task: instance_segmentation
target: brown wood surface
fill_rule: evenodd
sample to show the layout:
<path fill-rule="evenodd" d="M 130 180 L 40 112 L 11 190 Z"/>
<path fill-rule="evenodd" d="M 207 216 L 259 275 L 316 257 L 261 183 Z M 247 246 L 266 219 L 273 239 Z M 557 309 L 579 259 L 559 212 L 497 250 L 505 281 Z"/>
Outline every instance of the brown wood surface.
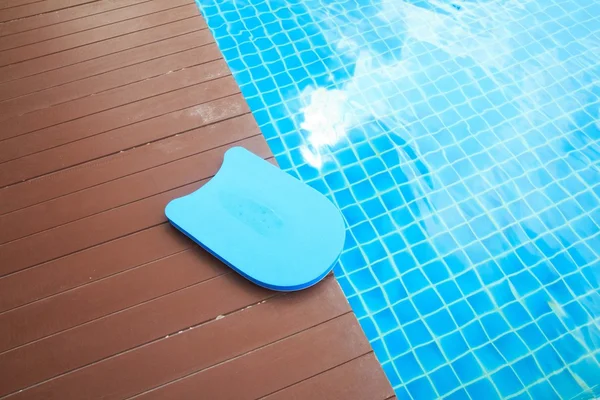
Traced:
<path fill-rule="evenodd" d="M 170 226 L 163 213 L 169 200 L 197 190 L 219 170 L 225 150 L 240 145 L 273 163 L 274 159 L 217 46 L 192 0 L 0 0 L 0 277 L 0 399 L 260 399 L 392 399 L 392 391 L 336 281 L 330 276 L 314 287 L 298 293 L 279 294 L 250 284 Z"/>

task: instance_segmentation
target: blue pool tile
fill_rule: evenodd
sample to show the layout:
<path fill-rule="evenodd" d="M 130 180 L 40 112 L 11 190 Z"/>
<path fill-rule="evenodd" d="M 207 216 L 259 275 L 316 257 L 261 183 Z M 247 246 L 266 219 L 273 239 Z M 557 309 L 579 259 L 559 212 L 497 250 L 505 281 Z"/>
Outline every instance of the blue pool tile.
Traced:
<path fill-rule="evenodd" d="M 365 201 L 361 205 L 367 216 L 371 219 L 376 218 L 386 212 L 381 201 L 379 198 L 373 198 L 373 199 Z"/>
<path fill-rule="evenodd" d="M 348 278 L 354 287 L 359 291 L 364 291 L 368 290 L 377 286 L 377 283 L 372 273 L 369 268 L 365 268 L 348 275 Z"/>
<path fill-rule="evenodd" d="M 514 328 L 518 328 L 531 321 L 532 319 L 530 315 L 526 309 L 521 303 L 515 301 L 502 308 L 502 313 L 510 325 Z"/>
<path fill-rule="evenodd" d="M 413 296 L 412 300 L 420 314 L 423 316 L 431 313 L 439 309 L 443 306 L 442 300 L 440 298 L 433 289 L 429 288 Z"/>
<path fill-rule="evenodd" d="M 575 325 L 580 326 L 585 325 L 589 320 L 589 315 L 577 300 L 570 303 L 563 306 L 562 308 L 569 318 Z"/>
<path fill-rule="evenodd" d="M 530 392 L 533 398 L 536 399 L 560 400 L 561 398 L 552 387 L 549 382 L 541 382 L 528 389 Z"/>
<path fill-rule="evenodd" d="M 473 270 L 468 270 L 463 274 L 456 277 L 456 281 L 461 290 L 464 295 L 468 295 L 476 291 L 481 288 L 481 284 L 477 276 Z"/>
<path fill-rule="evenodd" d="M 385 297 L 382 289 L 378 287 L 373 287 L 375 288 L 369 290 L 362 293 L 362 296 L 367 307 L 367 308 L 371 313 L 376 312 L 384 308 L 389 304 Z"/>
<path fill-rule="evenodd" d="M 453 229 L 453 234 L 457 242 L 462 246 L 464 246 L 468 256 L 471 262 L 474 263 L 480 258 L 477 254 L 477 249 L 472 250 L 472 252 L 469 252 L 467 247 L 475 242 L 477 238 L 467 224 L 460 226 Z M 455 213 L 458 211 L 453 211 L 451 212 Z"/>
<path fill-rule="evenodd" d="M 571 373 L 567 370 L 563 370 L 557 374 L 550 377 L 550 382 L 555 389 L 562 398 L 566 398 L 570 399 L 573 398 L 579 394 L 581 390 L 581 388 Z"/>
<path fill-rule="evenodd" d="M 484 314 L 493 310 L 495 307 L 487 293 L 483 291 L 480 291 L 468 297 L 467 296 L 467 300 L 475 312 L 480 315 Z"/>
<path fill-rule="evenodd" d="M 381 199 L 386 209 L 390 211 L 394 210 L 398 211 L 394 214 L 395 216 L 395 220 L 400 224 L 408 224 L 412 222 L 412 218 L 405 207 L 398 210 L 395 210 L 404 205 L 404 200 L 398 191 L 394 190 L 388 192 L 381 195 Z M 402 217 L 402 213 L 406 213 L 406 215 Z"/>
<path fill-rule="evenodd" d="M 351 272 L 357 270 L 366 266 L 366 261 L 364 257 L 358 248 L 344 252 L 341 256 L 341 261 L 344 268 L 347 272 Z"/>
<path fill-rule="evenodd" d="M 379 236 L 384 236 L 389 233 L 394 232 L 396 229 L 394 224 L 392 220 L 389 216 L 385 214 L 373 219 L 372 222 Z M 389 243 L 385 240 L 386 246 L 390 245 L 397 249 L 398 245 L 398 240 L 394 240 Z M 400 235 L 394 234 L 395 237 Z M 401 242 L 404 243 L 404 241 Z"/>
<path fill-rule="evenodd" d="M 385 292 L 390 303 L 394 304 L 407 297 L 407 291 L 403 285 L 401 280 L 397 278 L 387 283 L 383 287 Z"/>
<path fill-rule="evenodd" d="M 409 243 L 414 244 L 421 242 L 425 240 L 425 236 L 422 230 L 419 226 L 418 224 L 412 224 L 407 227 L 404 228 L 402 232 L 403 235 Z"/>
<path fill-rule="evenodd" d="M 342 290 L 346 296 L 347 297 L 356 294 L 356 290 L 354 288 L 351 284 L 347 277 L 343 276 L 340 276 L 337 280 Z"/>
<path fill-rule="evenodd" d="M 430 373 L 429 376 L 439 396 L 442 397 L 459 387 L 460 383 L 456 375 L 450 366 L 446 365 Z"/>
<path fill-rule="evenodd" d="M 445 263 L 454 274 L 456 274 L 466 269 L 466 265 L 469 265 L 469 262 L 465 254 L 460 250 L 456 250 L 443 258 Z"/>
<path fill-rule="evenodd" d="M 365 222 L 360 223 L 352 228 L 350 229 L 358 241 L 364 243 L 369 242 L 377 237 L 375 230 L 369 222 L 365 221 Z"/>
<path fill-rule="evenodd" d="M 408 384 L 407 387 L 412 397 L 425 400 L 430 399 L 437 399 L 438 397 L 434 390 L 434 389 L 428 379 L 424 377 L 422 377 Z"/>
<path fill-rule="evenodd" d="M 581 298 L 580 302 L 590 315 L 595 315 L 595 311 L 596 309 L 595 305 L 600 303 L 600 294 L 595 292 L 592 292 Z"/>
<path fill-rule="evenodd" d="M 478 378 L 482 372 L 481 368 L 472 353 L 468 353 L 463 356 L 459 358 L 452 362 L 452 367 L 456 373 L 459 379 L 463 384 L 467 384 L 472 381 Z"/>
<path fill-rule="evenodd" d="M 427 263 L 433 260 L 436 256 L 435 250 L 433 248 L 429 243 L 425 242 L 424 243 L 420 243 L 412 247 L 412 251 L 416 258 L 418 263 L 422 265 Z"/>
<path fill-rule="evenodd" d="M 481 321 L 488 337 L 492 340 L 506 332 L 511 328 L 509 326 L 500 313 L 495 312 L 481 317 Z"/>
<path fill-rule="evenodd" d="M 346 168 L 342 171 L 347 181 L 351 184 L 364 180 L 368 177 L 362 167 L 356 164 Z M 296 146 L 289 146 L 292 147 L 298 147 Z"/>
<path fill-rule="evenodd" d="M 567 285 L 573 293 L 577 296 L 581 296 L 585 295 L 593 290 L 593 289 L 588 282 L 580 278 L 577 274 L 572 274 L 574 275 L 566 276 L 564 279 Z"/>
<path fill-rule="evenodd" d="M 371 181 L 376 189 L 381 192 L 388 190 L 395 186 L 395 183 L 391 175 L 387 172 L 382 172 L 371 177 Z"/>
<path fill-rule="evenodd" d="M 410 300 L 404 300 L 393 306 L 394 313 L 402 324 L 405 324 L 415 320 L 415 319 L 419 318 L 417 311 Z"/>
<path fill-rule="evenodd" d="M 544 290 L 538 290 L 538 291 L 530 295 L 525 298 L 525 304 L 529 312 L 533 318 L 538 318 L 552 311 L 549 305 L 551 300 L 547 294 Z"/>
<path fill-rule="evenodd" d="M 408 342 L 402 330 L 398 329 L 383 336 L 384 343 L 389 352 L 391 357 L 394 358 L 408 351 L 410 347 Z"/>
<path fill-rule="evenodd" d="M 562 357 L 567 363 L 574 363 L 579 359 L 586 353 L 585 349 L 579 341 L 575 339 L 573 335 L 567 334 L 556 340 L 553 344 L 555 348 Z"/>
<path fill-rule="evenodd" d="M 429 286 L 429 282 L 423 273 L 420 269 L 415 269 L 408 272 L 402 276 L 402 280 L 404 283 L 409 293 L 414 293 L 419 291 Z"/>
<path fill-rule="evenodd" d="M 497 284 L 490 286 L 490 291 L 492 295 L 493 299 L 498 307 L 501 307 L 515 300 L 515 297 L 507 281 L 504 281 Z"/>
<path fill-rule="evenodd" d="M 382 366 L 385 373 L 392 387 L 395 387 L 401 384 L 401 380 L 396 371 L 393 364 L 390 362 L 386 362 L 388 363 L 382 363 Z"/>
<path fill-rule="evenodd" d="M 352 150 L 352 149 L 348 148 L 336 153 L 335 154 L 336 158 L 342 166 L 343 165 L 351 165 L 358 162 L 358 159 Z"/>
<path fill-rule="evenodd" d="M 543 334 L 539 327 L 534 323 L 530 323 L 516 331 L 521 339 L 528 347 L 530 351 L 536 350 L 546 343 L 546 339 Z"/>
<path fill-rule="evenodd" d="M 388 362 L 390 359 L 389 354 L 381 338 L 377 338 L 379 339 L 372 340 L 370 343 L 376 356 L 376 357 L 381 364 Z"/>
<path fill-rule="evenodd" d="M 600 289 L 600 277 L 598 277 L 595 271 L 596 271 L 599 264 L 597 262 L 596 265 L 582 268 L 582 274 L 592 287 L 597 290 Z"/>
<path fill-rule="evenodd" d="M 536 278 L 528 271 L 523 271 L 518 274 L 509 278 L 511 283 L 519 295 L 523 297 L 539 288 L 540 285 Z"/>
<path fill-rule="evenodd" d="M 362 201 L 372 197 L 375 195 L 375 190 L 370 181 L 366 180 L 361 182 L 353 184 L 351 187 L 351 190 L 353 194 L 358 201 Z"/>
<path fill-rule="evenodd" d="M 414 259 L 411 254 L 407 251 L 403 251 L 393 256 L 394 266 L 401 272 L 405 272 L 410 270 L 416 267 L 416 263 Z"/>
<path fill-rule="evenodd" d="M 502 271 L 505 275 L 509 275 L 520 271 L 525 268 L 520 260 L 514 253 L 510 253 L 505 256 L 500 257 L 499 262 L 499 266 Z"/>
<path fill-rule="evenodd" d="M 497 369 L 506 363 L 506 361 L 498 351 L 494 345 L 489 343 L 482 347 L 474 350 L 475 355 L 485 370 L 489 371 L 493 371 Z"/>
<path fill-rule="evenodd" d="M 471 398 L 465 389 L 462 388 L 456 391 L 455 391 L 448 395 L 444 397 L 444 400 L 470 400 Z"/>
<path fill-rule="evenodd" d="M 347 297 L 349 304 L 350 304 L 353 311 L 357 318 L 359 318 L 364 317 L 367 313 L 367 311 L 363 302 L 360 296 L 356 295 L 352 296 Z"/>
<path fill-rule="evenodd" d="M 373 315 L 373 319 L 380 333 L 383 334 L 387 333 L 397 328 L 398 328 L 398 322 L 393 312 L 389 307 Z"/>
<path fill-rule="evenodd" d="M 550 259 L 550 263 L 559 274 L 565 275 L 574 271 L 578 268 L 571 258 L 566 252 L 558 254 Z"/>
<path fill-rule="evenodd" d="M 462 332 L 466 340 L 470 347 L 476 347 L 488 342 L 489 340 L 481 324 L 477 319 L 469 324 L 462 328 Z"/>
<path fill-rule="evenodd" d="M 556 282 L 559 276 L 555 269 L 550 267 L 552 265 L 547 262 L 543 262 L 531 268 L 531 272 L 544 286 L 552 282 Z"/>
<path fill-rule="evenodd" d="M 492 382 L 488 379 L 484 378 L 469 384 L 466 389 L 472 399 L 498 399 L 500 398 L 497 393 Z"/>
<path fill-rule="evenodd" d="M 386 258 L 375 263 L 371 266 L 371 269 L 376 278 L 380 283 L 384 283 L 396 278 L 397 277 L 397 273 L 395 269 L 392 265 L 390 261 Z"/>
<path fill-rule="evenodd" d="M 422 369 L 418 363 L 416 358 L 412 352 L 410 352 L 398 358 L 394 361 L 394 365 L 395 365 L 401 378 L 404 382 L 408 382 L 416 377 L 420 376 L 424 373 Z"/>
<path fill-rule="evenodd" d="M 430 371 L 440 366 L 446 362 L 443 355 L 437 344 L 434 341 L 429 343 L 418 347 L 414 350 L 418 359 L 425 370 Z"/>
<path fill-rule="evenodd" d="M 370 264 L 383 259 L 387 257 L 387 254 L 382 244 L 378 241 L 376 241 L 369 243 L 362 246 L 363 250 L 365 253 Z"/>
<path fill-rule="evenodd" d="M 512 367 L 522 383 L 527 386 L 528 386 L 540 379 L 544 377 L 540 369 L 536 363 L 534 357 L 530 355 L 515 362 Z"/>
<path fill-rule="evenodd" d="M 406 387 L 406 386 L 403 385 L 401 386 L 394 387 L 395 395 L 398 400 L 413 400 L 412 396 L 409 393 Z"/>
<path fill-rule="evenodd" d="M 440 309 L 440 310 L 432 314 L 425 318 L 427 325 L 436 336 L 441 336 L 450 332 L 458 328 L 457 327 L 450 314 L 447 309 Z"/>
<path fill-rule="evenodd" d="M 405 325 L 404 324 L 403 329 L 412 347 L 415 347 L 433 340 L 432 337 L 424 323 L 420 320 L 416 321 Z"/>
<path fill-rule="evenodd" d="M 544 374 L 548 375 L 558 370 L 564 366 L 564 364 L 559 355 L 556 351 L 550 344 L 546 344 L 546 345 L 536 351 L 535 351 L 534 355 Z"/>
<path fill-rule="evenodd" d="M 439 293 L 446 304 L 452 303 L 459 299 L 463 298 L 463 296 L 455 282 L 451 280 L 448 280 L 437 285 L 436 288 Z"/>
<path fill-rule="evenodd" d="M 523 384 L 522 384 L 512 368 L 510 366 L 506 366 L 501 369 L 492 375 L 492 379 L 496 386 L 500 392 L 501 396 L 505 397 L 505 398 L 523 389 Z"/>
<path fill-rule="evenodd" d="M 377 328 L 376 328 L 375 324 L 371 318 L 370 317 L 367 317 L 359 319 L 359 322 L 362 328 L 366 335 L 378 336 Z"/>
<path fill-rule="evenodd" d="M 476 317 L 470 306 L 466 301 L 462 300 L 449 306 L 449 310 L 452 316 L 458 325 L 458 326 L 462 326 L 472 321 Z"/>
<path fill-rule="evenodd" d="M 405 226 L 409 225 L 414 222 L 414 217 L 411 213 L 409 207 L 401 207 L 397 209 L 394 209 L 394 202 L 388 197 L 392 195 L 392 198 L 398 194 L 394 191 L 392 191 L 391 194 L 383 195 L 387 197 L 382 197 L 384 203 L 389 210 L 393 210 L 391 214 L 395 222 L 400 226 Z M 386 198 L 389 199 L 386 204 Z"/>
<path fill-rule="evenodd" d="M 443 351 L 447 358 L 447 359 L 452 360 L 466 353 L 469 348 L 466 342 L 460 332 L 456 331 L 441 338 L 440 342 Z"/>
<path fill-rule="evenodd" d="M 548 340 L 552 341 L 567 332 L 566 328 L 555 314 L 547 314 L 540 318 L 538 322 L 538 325 Z"/>
<path fill-rule="evenodd" d="M 431 283 L 435 284 L 445 280 L 449 278 L 449 273 L 446 267 L 443 262 L 437 260 L 423 266 L 422 269 L 425 274 Z"/>
<path fill-rule="evenodd" d="M 342 209 L 342 214 L 346 222 L 349 226 L 353 226 L 358 224 L 366 220 L 366 216 L 361 208 L 357 205 L 352 205 L 352 206 Z"/>
<path fill-rule="evenodd" d="M 510 332 L 494 340 L 494 344 L 499 351 L 506 360 L 510 362 L 526 354 L 528 349 L 518 335 L 512 332 Z"/>
<path fill-rule="evenodd" d="M 600 364 L 592 357 L 588 356 L 574 364 L 571 368 L 574 373 L 588 385 L 588 387 L 592 387 L 596 384 L 598 376 L 600 376 Z"/>

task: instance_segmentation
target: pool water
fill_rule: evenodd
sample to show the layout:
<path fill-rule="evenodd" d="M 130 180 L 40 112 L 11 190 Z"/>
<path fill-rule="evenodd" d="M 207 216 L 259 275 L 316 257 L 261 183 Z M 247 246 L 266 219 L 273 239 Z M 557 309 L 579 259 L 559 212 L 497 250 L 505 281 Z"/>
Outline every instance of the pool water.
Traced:
<path fill-rule="evenodd" d="M 438 0 L 196 0 L 282 169 L 322 192 L 342 210 L 348 228 L 345 248 L 334 272 L 399 399 L 469 398 L 588 399 L 600 394 L 600 3 L 592 0 Z"/>

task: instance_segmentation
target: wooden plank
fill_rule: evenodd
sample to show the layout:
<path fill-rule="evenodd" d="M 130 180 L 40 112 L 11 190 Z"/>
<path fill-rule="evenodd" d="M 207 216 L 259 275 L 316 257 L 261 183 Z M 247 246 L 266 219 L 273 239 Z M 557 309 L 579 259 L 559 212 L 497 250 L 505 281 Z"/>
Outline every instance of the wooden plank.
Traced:
<path fill-rule="evenodd" d="M 176 253 L 192 247 L 193 243 L 181 235 L 176 235 L 173 228 L 165 223 L 160 225 L 62 257 L 23 271 L 0 278 L 0 312 L 4 312 L 9 310 L 52 295 L 87 284 Z"/>
<path fill-rule="evenodd" d="M 187 0 L 156 0 L 114 10 L 69 21 L 48 26 L 34 30 L 23 32 L 8 36 L 0 37 L 0 51 L 11 49 L 31 44 L 43 42 L 79 32 L 111 24 L 173 8 L 187 4 L 193 4 L 193 1 Z"/>
<path fill-rule="evenodd" d="M 152 28 L 136 32 L 84 46 L 7 66 L 0 67 L 0 83 L 14 80 L 78 63 L 143 45 L 207 28 L 201 16 L 197 16 L 174 22 L 159 25 Z"/>
<path fill-rule="evenodd" d="M 16 185 L 10 186 L 0 190 L 0 207 L 1 213 L 8 213 L 102 183 L 177 159 L 186 149 L 170 147 L 164 148 L 160 144 L 147 146 L 142 150 L 136 149 L 116 154 L 83 164 Z M 197 145 L 204 149 L 212 148 L 220 139 L 209 133 L 220 129 L 220 125 L 211 125 L 206 128 L 206 135 Z M 228 123 L 240 124 L 241 128 L 256 132 L 258 129 L 252 117 L 251 116 Z M 236 127 L 234 133 L 240 131 Z"/>
<path fill-rule="evenodd" d="M 206 107 L 195 107 L 200 110 L 216 110 L 204 118 L 181 118 L 182 124 L 178 124 L 177 120 L 164 131 L 160 129 L 163 123 L 167 124 L 173 118 L 161 118 L 156 125 L 152 125 L 152 120 L 147 124 L 156 129 L 155 135 L 171 135 L 168 139 L 133 149 L 127 153 L 143 153 L 148 156 L 155 152 L 163 152 L 170 148 L 169 159 L 180 158 L 208 150 L 202 140 L 207 133 L 215 136 L 209 144 L 216 147 L 238 141 L 260 133 L 250 116 L 240 117 L 246 110 L 241 107 L 246 107 L 241 95 L 237 95 L 239 106 L 219 107 L 226 102 L 231 102 L 231 97 L 206 104 Z M 48 229 L 112 208 L 137 200 L 154 193 L 155 187 L 133 187 L 109 197 L 101 195 L 105 187 L 101 185 L 62 196 L 52 200 L 0 216 L 0 244 L 17 239 Z M 77 154 L 81 157 L 88 157 L 90 153 L 94 153 L 122 145 L 125 140 L 118 139 L 146 139 L 150 135 L 143 135 L 150 130 L 144 130 L 145 126 L 129 126 L 127 131 L 133 131 L 131 137 L 126 136 L 126 132 L 119 132 L 114 135 L 109 135 L 97 141 L 98 136 L 92 138 L 90 143 L 76 142 L 66 150 L 75 150 L 82 149 L 80 153 L 65 151 L 67 155 Z M 227 118 L 233 118 L 211 128 L 202 126 L 216 123 Z M 60 156 L 61 152 L 54 152 L 53 156 Z M 77 208 L 69 207 L 73 204 L 79 204 Z M 191 131 L 183 133 L 190 127 Z M 58 158 L 49 158 L 54 161 Z"/>
<path fill-rule="evenodd" d="M 276 297 L 248 309 L 239 311 L 195 328 L 159 340 L 150 344 L 91 365 L 43 383 L 20 394 L 14 398 L 42 399 L 82 399 L 101 398 L 108 400 L 127 398 L 150 388 L 155 387 L 246 354 L 254 349 L 259 348 L 344 314 L 348 315 L 349 308 L 336 282 L 330 277 L 318 285 L 305 291 Z M 22 360 L 23 365 L 30 356 L 33 361 L 37 356 L 29 350 Z M 44 354 L 43 359 L 58 364 L 66 364 L 63 360 L 55 360 Z M 20 368 L 22 364 L 13 356 L 13 366 Z M 123 372 L 141 369 L 143 373 L 127 374 Z M 23 376 L 15 370 L 10 376 Z M 23 371 L 24 375 L 32 375 L 31 371 Z"/>
<path fill-rule="evenodd" d="M 319 374 L 299 383 L 262 398 L 264 400 L 304 400 L 308 399 L 331 400 L 386 400 L 395 395 L 374 355 L 372 352 L 337 367 Z"/>
<path fill-rule="evenodd" d="M 167 164 L 162 167 L 144 171 L 138 174 L 127 177 L 110 184 L 111 188 L 121 184 L 125 191 L 128 186 L 127 182 L 133 179 L 155 184 L 176 179 L 196 182 L 114 209 L 85 218 L 5 244 L 0 246 L 0 275 L 5 275 L 49 261 L 60 256 L 78 251 L 165 222 L 164 208 L 169 201 L 198 189 L 201 184 L 195 181 L 214 175 L 221 163 L 223 152 L 234 145 L 228 145 L 220 148 L 219 154 L 213 153 L 215 158 L 207 158 L 208 153 L 186 158 L 174 163 Z M 235 144 L 244 147 L 262 157 L 270 157 L 270 151 L 263 137 L 253 137 Z M 0 339 L 0 351 L 7 346 Z M 207 171 L 202 174 L 197 171 Z"/>
<path fill-rule="evenodd" d="M 160 24 L 178 21 L 192 17 L 197 16 L 197 7 L 194 3 L 135 18 L 61 37 L 27 45 L 0 52 L 0 66 L 5 66 L 62 52 L 71 49 L 94 43 L 100 43 L 112 38 L 148 29 Z"/>
<path fill-rule="evenodd" d="M 11 369 L 15 372 L 0 381 L 0 396 L 22 389 L 32 384 L 86 365 L 178 332 L 187 328 L 201 324 L 272 297 L 274 293 L 252 284 L 236 274 L 230 273 L 133 307 L 90 322 L 0 355 L 0 368 L 8 374 Z"/>
<path fill-rule="evenodd" d="M 257 349 L 246 355 L 205 370 L 135 397 L 137 399 L 197 399 L 198 394 L 202 393 L 203 398 L 219 400 L 249 400 L 259 398 L 298 382 L 316 374 L 369 352 L 370 348 L 358 323 L 352 313 L 348 313 L 323 324 L 266 347 Z M 231 385 L 231 377 L 235 377 L 235 384 Z"/>
<path fill-rule="evenodd" d="M 182 69 L 195 66 L 222 58 L 216 44 L 211 44 L 195 48 L 113 71 L 63 85 L 0 103 L 0 121 L 14 117 L 18 117 L 24 114 L 88 96 L 97 95 L 108 90 L 134 83 L 138 83 L 146 79 L 155 78 L 168 73 L 176 72 Z"/>
<path fill-rule="evenodd" d="M 81 132 L 72 130 L 73 125 L 89 123 L 91 119 L 104 120 L 111 114 L 116 114 L 121 117 L 119 126 L 114 120 L 109 126 L 113 129 L 141 119 L 135 113 L 136 109 L 152 104 L 148 110 L 162 109 L 160 105 L 185 91 L 199 90 L 205 92 L 204 96 L 212 99 L 233 94 L 238 91 L 225 62 L 221 59 L 140 82 L 134 83 L 104 92 L 96 96 L 84 98 L 37 111 L 23 116 L 7 120 L 2 123 L 7 129 L 6 135 L 14 135 L 10 140 L 4 140 L 0 152 L 0 162 L 8 161 L 79 139 L 90 136 L 90 132 L 100 133 L 97 128 Z M 227 77 L 228 84 L 217 78 Z M 219 90 L 220 84 L 224 84 L 225 90 Z M 215 96 L 213 92 L 224 93 L 220 96 Z M 141 115 L 147 114 L 154 115 L 145 110 Z M 192 104 L 184 103 L 184 107 Z"/>
<path fill-rule="evenodd" d="M 0 102 L 32 93 L 36 93 L 30 98 L 34 98 L 38 93 L 44 90 L 113 71 L 165 56 L 215 42 L 207 28 L 200 30 L 154 42 L 130 49 L 85 61 L 68 66 L 33 75 L 25 78 L 5 82 L 0 84 Z"/>
<path fill-rule="evenodd" d="M 98 158 L 141 145 L 148 145 L 155 141 L 171 137 L 196 128 L 239 116 L 249 111 L 241 94 L 236 94 L 197 105 L 119 128 L 24 157 L 6 163 L 7 172 L 0 174 L 0 181 L 17 182 L 61 170 Z M 162 144 L 169 146 L 170 141 Z M 248 131 L 252 130 L 249 124 Z M 213 95 L 220 93 L 214 91 Z"/>
<path fill-rule="evenodd" d="M 30 304 L 4 313 L 0 314 L 0 323 L 3 329 L 0 333 L 0 343 L 11 343 L 21 345 L 74 327 L 136 305 L 168 294 L 229 272 L 225 267 L 215 262 L 211 255 L 203 251 L 190 249 L 110 277 Z M 19 337 L 18 343 L 8 337 Z M 167 268 L 169 273 L 165 274 Z"/>
<path fill-rule="evenodd" d="M 0 9 L 3 9 L 15 7 L 27 4 L 34 3 L 38 2 L 43 0 L 3 0 L 1 1 L 0 2 Z"/>
<path fill-rule="evenodd" d="M 164 223 L 127 236 L 116 239 L 51 261 L 32 268 L 28 269 L 0 278 L 0 313 L 95 281 L 142 265 L 151 261 L 166 257 L 193 247 L 194 243 L 181 235 L 173 234 L 174 230 L 170 225 Z M 266 160 L 276 165 L 272 157 Z"/>
<path fill-rule="evenodd" d="M 72 7 L 49 13 L 40 14 L 0 24 L 0 36 L 5 36 L 36 29 L 88 16 L 90 16 L 140 3 L 153 0 L 103 0 Z"/>
<path fill-rule="evenodd" d="M 0 22 L 4 22 L 22 18 L 34 15 L 52 12 L 82 4 L 94 2 L 96 0 L 47 0 L 29 4 L 27 4 L 10 8 L 0 11 Z"/>

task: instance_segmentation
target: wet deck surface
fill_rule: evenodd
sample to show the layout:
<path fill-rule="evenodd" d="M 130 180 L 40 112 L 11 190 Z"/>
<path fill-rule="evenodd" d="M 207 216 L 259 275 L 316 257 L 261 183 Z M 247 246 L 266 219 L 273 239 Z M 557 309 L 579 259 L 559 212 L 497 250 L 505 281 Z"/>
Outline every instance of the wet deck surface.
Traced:
<path fill-rule="evenodd" d="M 0 279 L 0 398 L 18 399 L 261 399 L 392 399 L 392 391 L 340 289 L 331 276 L 312 289 L 284 296 L 248 284 L 167 224 L 163 211 L 167 201 L 199 188 L 219 169 L 224 151 L 233 146 L 242 146 L 271 161 L 271 154 L 202 17 L 191 0 L 112 0 L 0 0 Z"/>

